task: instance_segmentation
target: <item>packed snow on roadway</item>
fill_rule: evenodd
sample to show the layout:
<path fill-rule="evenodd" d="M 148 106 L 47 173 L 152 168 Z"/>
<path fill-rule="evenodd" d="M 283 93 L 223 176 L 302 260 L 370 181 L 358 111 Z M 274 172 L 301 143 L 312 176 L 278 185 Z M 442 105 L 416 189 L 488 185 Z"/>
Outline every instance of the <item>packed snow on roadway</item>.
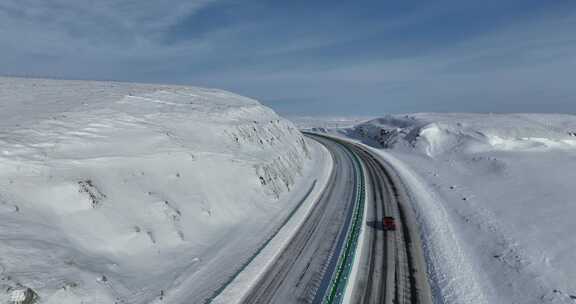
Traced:
<path fill-rule="evenodd" d="M 393 164 L 412 190 L 425 248 L 434 295 L 438 303 L 576 303 L 576 150 L 576 116 L 544 114 L 411 114 L 407 115 L 391 115 L 365 122 L 350 128 L 331 129 L 322 123 L 317 124 L 317 130 L 331 132 L 363 142 L 379 150 L 384 158 Z"/>
<path fill-rule="evenodd" d="M 283 216 L 287 215 L 310 187 L 318 171 L 314 166 L 315 154 L 327 152 L 316 144 L 305 139 L 295 126 L 256 101 L 220 90 L 175 86 L 101 82 L 0 78 L 0 303 L 198 303 L 211 296 L 267 236 Z"/>

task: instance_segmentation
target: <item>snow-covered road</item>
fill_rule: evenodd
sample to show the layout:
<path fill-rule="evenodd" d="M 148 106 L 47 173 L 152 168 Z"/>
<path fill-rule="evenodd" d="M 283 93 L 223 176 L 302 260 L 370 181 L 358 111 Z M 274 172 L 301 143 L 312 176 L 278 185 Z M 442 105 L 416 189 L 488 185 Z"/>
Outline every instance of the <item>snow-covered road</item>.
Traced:
<path fill-rule="evenodd" d="M 332 153 L 335 165 L 329 183 L 309 214 L 293 236 L 290 241 L 273 263 L 259 279 L 257 283 L 245 297 L 243 303 L 321 303 L 328 287 L 347 233 L 355 200 L 355 173 L 354 164 L 348 152 L 337 144 L 325 140 L 319 139 Z"/>
<path fill-rule="evenodd" d="M 377 155 L 360 145 L 327 137 L 310 135 L 330 150 L 334 159 L 334 167 L 328 185 L 306 218 L 290 238 L 287 244 L 258 277 L 256 282 L 242 298 L 241 303 L 344 303 L 391 303 L 431 303 L 431 296 L 426 274 L 426 269 L 419 240 L 419 236 L 410 207 L 403 204 L 411 204 L 400 179 Z M 361 206 L 367 205 L 365 215 L 360 218 L 361 235 L 365 238 L 357 243 L 363 248 L 355 248 L 356 241 L 350 242 L 351 224 L 358 196 L 363 199 Z M 381 222 L 384 215 L 396 217 L 398 227 L 397 231 L 383 231 Z M 357 182 L 360 176 L 356 173 L 365 174 L 367 196 L 358 192 L 364 190 L 364 185 Z M 367 173 L 356 170 L 356 158 Z M 343 253 L 350 243 L 353 254 L 349 256 Z"/>

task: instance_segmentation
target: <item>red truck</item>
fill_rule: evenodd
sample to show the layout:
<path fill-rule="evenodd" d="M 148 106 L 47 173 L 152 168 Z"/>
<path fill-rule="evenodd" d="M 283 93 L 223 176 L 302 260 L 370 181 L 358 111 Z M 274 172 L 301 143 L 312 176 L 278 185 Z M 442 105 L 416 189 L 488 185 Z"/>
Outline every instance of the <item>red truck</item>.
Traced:
<path fill-rule="evenodd" d="M 385 216 L 383 219 L 383 227 L 385 231 L 392 231 L 396 230 L 396 224 L 394 218 L 389 216 Z"/>

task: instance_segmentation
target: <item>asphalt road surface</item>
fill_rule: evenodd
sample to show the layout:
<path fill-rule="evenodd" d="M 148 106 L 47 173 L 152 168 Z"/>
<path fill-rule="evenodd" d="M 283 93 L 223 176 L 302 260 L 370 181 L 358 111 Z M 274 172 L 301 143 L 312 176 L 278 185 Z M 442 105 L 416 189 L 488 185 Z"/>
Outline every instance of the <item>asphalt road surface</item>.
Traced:
<path fill-rule="evenodd" d="M 356 280 L 354 284 L 351 303 L 396 303 L 400 304 L 415 303 L 432 303 L 431 295 L 426 272 L 419 236 L 405 186 L 390 165 L 384 161 L 376 154 L 360 145 L 346 143 L 362 160 L 367 176 L 367 198 L 366 239 Z M 396 230 L 385 230 L 382 219 L 385 215 L 395 218 Z"/>
<path fill-rule="evenodd" d="M 364 220 L 365 238 L 362 256 L 355 257 L 360 261 L 355 282 L 351 282 L 351 303 L 393 303 L 397 304 L 416 303 L 432 303 L 420 243 L 409 204 L 409 198 L 403 185 L 390 166 L 373 153 L 360 145 L 323 136 L 306 134 L 322 144 L 331 152 L 334 162 L 334 168 L 325 190 L 303 223 L 283 250 L 273 265 L 268 268 L 255 285 L 244 297 L 243 303 L 322 303 L 331 281 L 349 229 L 358 190 L 357 185 L 358 177 L 352 152 L 361 160 L 366 180 L 366 216 Z M 397 229 L 393 231 L 385 231 L 382 220 L 385 215 L 394 217 Z"/>
<path fill-rule="evenodd" d="M 355 176 L 354 164 L 349 151 L 339 144 L 330 140 L 319 137 L 314 137 L 327 147 L 331 153 L 334 161 L 334 168 L 331 174 L 327 187 L 301 226 L 275 262 L 260 279 L 257 284 L 244 298 L 244 303 L 322 303 L 322 297 L 329 285 L 349 225 L 355 199 L 355 189 L 357 176 Z"/>

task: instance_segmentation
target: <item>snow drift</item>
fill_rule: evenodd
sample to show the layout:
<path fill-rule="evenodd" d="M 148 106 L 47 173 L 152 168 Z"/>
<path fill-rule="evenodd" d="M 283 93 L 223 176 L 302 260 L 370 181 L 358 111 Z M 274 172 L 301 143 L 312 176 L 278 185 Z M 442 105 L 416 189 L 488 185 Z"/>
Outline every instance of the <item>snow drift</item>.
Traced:
<path fill-rule="evenodd" d="M 223 91 L 188 87 L 121 83 L 0 78 L 0 302 L 5 303 L 16 299 L 37 297 L 44 303 L 149 303 L 162 300 L 172 291 L 181 289 L 180 294 L 189 302 L 199 302 L 221 276 L 225 277 L 242 255 L 232 255 L 235 249 L 240 252 L 266 232 L 274 218 L 286 212 L 292 188 L 314 178 L 308 169 L 313 148 L 293 125 L 256 101 Z M 199 279 L 189 283 L 192 273 Z"/>
<path fill-rule="evenodd" d="M 571 150 L 576 148 L 576 123 L 572 115 L 546 115 L 524 114 L 508 115 L 488 114 L 484 115 L 466 114 L 415 114 L 413 115 L 391 115 L 366 122 L 358 125 L 349 131 L 351 136 L 372 139 L 371 144 L 385 148 L 412 147 L 431 156 L 450 153 L 472 153 L 486 151 L 546 151 L 550 149 L 566 149 Z"/>
<path fill-rule="evenodd" d="M 382 156 L 395 166 L 413 191 L 414 205 L 420 224 L 436 301 L 440 303 L 572 303 L 576 300 L 576 263 L 574 259 L 576 240 L 573 235 L 576 230 L 576 189 L 576 116 L 545 114 L 424 114 L 391 115 L 365 122 L 350 128 L 328 130 L 358 140 L 378 149 Z"/>

